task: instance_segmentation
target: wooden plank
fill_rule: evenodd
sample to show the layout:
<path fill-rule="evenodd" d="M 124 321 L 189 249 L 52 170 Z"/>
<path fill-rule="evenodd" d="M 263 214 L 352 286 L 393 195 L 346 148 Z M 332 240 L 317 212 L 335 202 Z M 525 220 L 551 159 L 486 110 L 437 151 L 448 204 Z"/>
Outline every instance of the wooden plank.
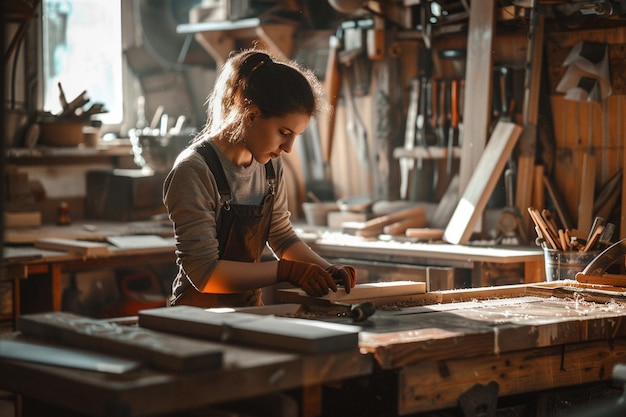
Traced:
<path fill-rule="evenodd" d="M 88 318 L 65 312 L 55 312 L 26 315 L 18 317 L 18 330 L 26 335 L 42 339 L 66 344 L 72 346 L 138 359 L 161 369 L 178 372 L 183 371 L 196 371 L 202 369 L 216 369 L 222 367 L 222 349 L 209 343 L 157 332 L 143 328 L 119 325 L 102 320 Z"/>
<path fill-rule="evenodd" d="M 367 361 L 359 359 L 360 353 L 324 355 L 324 365 L 318 367 L 318 374 L 302 375 L 302 359 L 293 353 L 277 352 L 230 346 L 224 352 L 224 367 L 220 369 L 181 373 L 165 371 L 146 367 L 123 377 L 113 377 L 101 373 L 15 361 L 0 361 L 0 387 L 33 398 L 88 416 L 100 416 L 121 415 L 132 417 L 164 415 L 183 415 L 191 409 L 213 404 L 246 398 L 298 387 L 305 383 L 315 383 L 336 371 L 340 378 L 343 373 L 364 374 Z M 20 340 L 22 336 L 10 334 Z"/>
<path fill-rule="evenodd" d="M 101 354 L 87 350 L 77 349 L 45 344 L 40 342 L 30 340 L 26 341 L 21 341 L 6 339 L 0 339 L 0 358 L 5 359 L 22 361 L 79 369 L 83 369 L 98 372 L 114 374 L 123 374 L 137 369 L 141 366 L 141 362 L 126 359 L 106 354 Z"/>
<path fill-rule="evenodd" d="M 74 253 L 83 256 L 87 257 L 108 256 L 110 253 L 107 244 L 99 242 L 83 241 L 61 238 L 44 238 L 36 240 L 35 247 L 45 249 L 62 251 Z"/>
<path fill-rule="evenodd" d="M 232 343 L 247 344 L 310 353 L 339 351 L 358 348 L 358 327 L 343 324 L 327 323 L 311 320 L 240 313 L 221 313 L 209 311 L 201 308 L 188 306 L 178 306 L 139 311 L 139 325 L 146 328 L 189 336 L 209 339 Z"/>
<path fill-rule="evenodd" d="M 589 233 L 593 219 L 593 210 L 595 195 L 596 169 L 596 158 L 593 146 L 592 135 L 593 126 L 592 121 L 592 114 L 593 106 L 589 105 L 588 109 L 589 113 L 589 135 L 588 139 L 589 145 L 584 154 L 583 153 L 582 168 L 580 182 L 580 189 L 577 214 L 578 214 L 577 225 L 577 229 L 584 233 Z"/>
<path fill-rule="evenodd" d="M 356 232 L 357 236 L 366 237 L 375 237 L 383 233 L 386 226 L 405 220 L 411 219 L 412 224 L 420 224 L 424 226 L 426 225 L 426 216 L 424 207 L 420 206 L 415 206 L 404 209 L 381 216 L 372 219 L 365 222 L 362 227 Z"/>
<path fill-rule="evenodd" d="M 484 151 L 460 200 L 444 233 L 444 241 L 455 244 L 464 244 L 468 243 L 475 226 L 479 220 L 503 169 L 521 133 L 521 127 L 513 123 L 503 121 L 499 121 L 496 126 L 490 139 Z"/>
<path fill-rule="evenodd" d="M 600 276 L 590 275 L 584 274 L 581 272 L 576 274 L 576 280 L 579 282 L 591 284 L 606 285 L 616 287 L 626 287 L 626 275 L 608 274 L 604 274 Z"/>
<path fill-rule="evenodd" d="M 515 196 L 515 204 L 522 216 L 523 225 L 526 229 L 526 236 L 532 235 L 532 231 L 530 219 L 526 210 L 531 205 L 532 189 L 535 160 L 535 150 L 537 139 L 537 130 L 542 67 L 543 63 L 544 19 L 535 6 L 531 11 L 531 21 L 526 63 L 523 117 L 523 130 L 520 141 L 517 165 L 517 180 Z"/>
<path fill-rule="evenodd" d="M 426 287 L 426 282 L 408 281 L 390 281 L 388 282 L 378 282 L 358 284 L 347 294 L 344 288 L 338 288 L 337 292 L 332 292 L 322 297 L 315 297 L 325 301 L 338 302 L 349 304 L 365 300 L 369 300 L 374 301 L 379 298 L 399 296 L 405 296 L 425 293 Z M 290 293 L 297 297 L 310 298 L 302 289 L 297 288 L 282 289 L 281 292 Z"/>
<path fill-rule="evenodd" d="M 499 384 L 499 397 L 574 385 L 610 380 L 614 365 L 626 362 L 626 339 L 620 338 L 594 342 L 518 351 L 501 354 L 470 358 L 452 358 L 441 361 L 430 361 L 403 368 L 398 375 L 398 415 L 405 415 L 457 406 L 458 396 L 477 383 L 485 384 L 493 380 Z"/>
<path fill-rule="evenodd" d="M 495 2 L 488 0 L 474 1 L 470 10 L 468 31 L 465 93 L 464 104 L 460 167 L 459 178 L 459 186 L 460 194 L 464 192 L 481 157 L 487 140 L 491 111 L 493 56 L 493 43 L 495 24 Z"/>

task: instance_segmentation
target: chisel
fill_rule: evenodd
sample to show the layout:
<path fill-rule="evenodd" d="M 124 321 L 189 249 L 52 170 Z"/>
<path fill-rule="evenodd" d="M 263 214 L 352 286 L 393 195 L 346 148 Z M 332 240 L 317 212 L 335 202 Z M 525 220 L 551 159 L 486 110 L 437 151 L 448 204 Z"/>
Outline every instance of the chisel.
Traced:
<path fill-rule="evenodd" d="M 451 173 L 453 149 L 455 140 L 455 136 L 458 132 L 459 117 L 458 108 L 459 85 L 457 79 L 452 79 L 450 83 L 450 126 L 448 136 L 448 148 L 446 166 L 446 172 L 449 176 Z"/>
<path fill-rule="evenodd" d="M 420 88 L 420 81 L 417 79 L 412 79 L 410 86 L 410 91 L 407 114 L 406 121 L 405 134 L 404 149 L 411 150 L 415 147 L 416 127 L 416 122 L 418 111 Z M 414 166 L 414 160 L 411 158 L 400 158 L 401 179 L 400 190 L 401 199 L 406 199 L 408 194 L 409 179 L 409 175 Z"/>

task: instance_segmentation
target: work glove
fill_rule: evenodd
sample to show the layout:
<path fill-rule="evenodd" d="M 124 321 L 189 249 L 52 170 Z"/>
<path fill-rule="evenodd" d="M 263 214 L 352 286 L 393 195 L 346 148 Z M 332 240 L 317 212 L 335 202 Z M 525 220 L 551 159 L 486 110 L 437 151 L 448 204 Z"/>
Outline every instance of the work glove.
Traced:
<path fill-rule="evenodd" d="M 337 286 L 332 276 L 321 267 L 315 264 L 304 262 L 294 261 L 283 259 L 278 262 L 277 275 L 278 282 L 288 282 L 295 286 L 303 289 L 308 295 L 319 297 L 328 294 L 329 289 L 336 293 Z"/>
<path fill-rule="evenodd" d="M 350 266 L 337 264 L 333 264 L 324 269 L 333 277 L 333 278 L 336 283 L 344 286 L 346 293 L 350 293 L 351 288 L 355 286 L 357 280 L 355 267 Z"/>

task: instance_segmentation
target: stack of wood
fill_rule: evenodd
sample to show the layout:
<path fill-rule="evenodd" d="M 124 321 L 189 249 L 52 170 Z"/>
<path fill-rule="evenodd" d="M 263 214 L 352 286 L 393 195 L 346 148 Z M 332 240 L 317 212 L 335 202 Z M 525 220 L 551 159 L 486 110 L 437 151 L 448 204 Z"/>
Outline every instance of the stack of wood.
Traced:
<path fill-rule="evenodd" d="M 528 210 L 531 218 L 535 225 L 535 230 L 538 236 L 537 243 L 544 248 L 565 251 L 569 251 L 586 252 L 596 250 L 601 246 L 605 246 L 610 243 L 615 228 L 614 224 L 606 222 L 604 218 L 600 217 L 596 217 L 590 229 L 585 238 L 579 235 L 579 231 L 558 228 L 553 215 L 549 210 L 545 209 L 540 211 L 530 206 Z"/>
<path fill-rule="evenodd" d="M 424 228 L 426 225 L 426 213 L 423 207 L 417 206 L 407 208 L 371 219 L 365 222 L 360 229 L 356 231 L 356 235 L 366 238 L 375 238 L 382 234 L 386 234 L 394 236 L 405 235 L 408 228 Z"/>

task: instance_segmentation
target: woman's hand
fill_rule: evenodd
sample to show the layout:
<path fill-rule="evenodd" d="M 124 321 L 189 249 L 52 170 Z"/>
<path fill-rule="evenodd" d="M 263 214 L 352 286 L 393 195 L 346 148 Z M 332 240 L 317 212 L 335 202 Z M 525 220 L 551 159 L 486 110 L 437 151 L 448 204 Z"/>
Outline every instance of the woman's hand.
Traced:
<path fill-rule="evenodd" d="M 328 294 L 329 290 L 336 292 L 337 288 L 335 281 L 329 272 L 325 271 L 322 267 L 312 263 L 287 260 L 283 259 L 278 262 L 277 273 L 277 280 L 280 282 L 288 282 L 297 287 L 301 288 L 309 295 L 318 297 Z"/>
<path fill-rule="evenodd" d="M 342 285 L 345 289 L 346 293 L 350 293 L 351 288 L 353 288 L 356 284 L 357 279 L 356 274 L 356 270 L 354 267 L 345 265 L 338 264 L 334 264 L 329 266 L 325 269 L 332 277 L 337 284 Z"/>

